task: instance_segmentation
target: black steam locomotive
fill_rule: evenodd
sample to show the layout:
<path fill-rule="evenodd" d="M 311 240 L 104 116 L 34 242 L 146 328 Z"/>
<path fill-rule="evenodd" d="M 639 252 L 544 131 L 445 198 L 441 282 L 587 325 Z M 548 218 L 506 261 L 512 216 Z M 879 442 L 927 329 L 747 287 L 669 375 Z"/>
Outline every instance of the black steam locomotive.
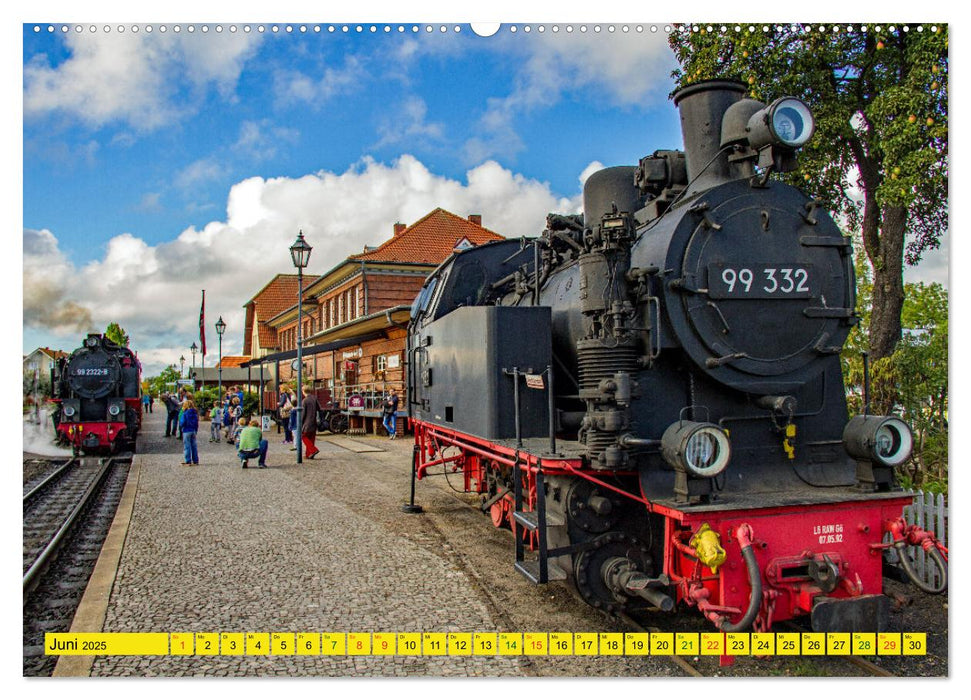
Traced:
<path fill-rule="evenodd" d="M 75 453 L 114 453 L 120 450 L 135 451 L 135 442 L 141 423 L 140 380 L 141 366 L 134 352 L 98 334 L 88 334 L 82 345 L 67 358 L 62 358 L 51 371 L 54 402 L 58 405 L 52 416 L 59 443 L 71 446 Z"/>
<path fill-rule="evenodd" d="M 795 153 L 813 135 L 813 117 L 804 102 L 787 96 L 767 105 L 745 97 L 745 85 L 719 79 L 685 87 L 673 97 L 681 115 L 685 151 L 658 151 L 634 165 L 604 169 L 585 181 L 583 216 L 549 215 L 542 237 L 489 244 L 454 254 L 430 276 L 413 306 L 409 338 L 408 409 L 416 439 L 414 473 L 417 479 L 443 470 L 462 470 L 467 490 L 479 493 L 495 524 L 515 530 L 517 569 L 536 583 L 567 578 L 589 604 L 611 611 L 696 605 L 720 630 L 768 629 L 772 622 L 809 614 L 816 630 L 842 631 L 880 628 L 887 617 L 888 601 L 882 594 L 882 551 L 924 545 L 940 568 L 938 591 L 946 585 L 944 550 L 929 533 L 902 522 L 901 507 L 911 501 L 894 483 L 893 468 L 908 459 L 913 442 L 908 426 L 894 416 L 848 416 L 839 354 L 856 317 L 851 244 L 827 213 L 798 190 L 769 176 L 795 169 Z"/>

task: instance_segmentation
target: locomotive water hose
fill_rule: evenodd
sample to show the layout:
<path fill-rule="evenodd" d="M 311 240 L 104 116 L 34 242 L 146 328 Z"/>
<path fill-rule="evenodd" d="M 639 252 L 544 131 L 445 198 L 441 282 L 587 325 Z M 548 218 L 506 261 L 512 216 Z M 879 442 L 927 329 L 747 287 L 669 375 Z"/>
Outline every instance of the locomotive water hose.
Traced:
<path fill-rule="evenodd" d="M 937 548 L 931 548 L 927 550 L 929 556 L 934 562 L 940 572 L 941 580 L 939 586 L 935 587 L 925 583 L 919 576 L 915 570 L 909 556 L 905 550 L 908 546 L 907 540 L 899 540 L 893 544 L 897 551 L 898 557 L 905 572 L 910 581 L 921 590 L 929 594 L 935 595 L 943 593 L 947 589 L 948 581 L 947 565 Z"/>
<path fill-rule="evenodd" d="M 736 623 L 730 623 L 727 618 L 722 618 L 718 625 L 719 630 L 725 632 L 738 632 L 749 629 L 754 622 L 761 606 L 763 594 L 761 576 L 751 540 L 752 532 L 750 526 L 743 524 L 739 528 L 736 534 L 741 546 L 741 552 L 746 564 L 751 591 L 748 608 L 742 618 Z"/>

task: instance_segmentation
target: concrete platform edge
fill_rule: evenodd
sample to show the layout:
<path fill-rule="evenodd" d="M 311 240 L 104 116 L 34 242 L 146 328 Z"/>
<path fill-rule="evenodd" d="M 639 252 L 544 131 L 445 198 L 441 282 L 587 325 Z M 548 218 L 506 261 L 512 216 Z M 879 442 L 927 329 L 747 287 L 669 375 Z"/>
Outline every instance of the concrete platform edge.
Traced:
<path fill-rule="evenodd" d="M 141 469 L 141 456 L 136 454 L 133 458 L 126 484 L 115 515 L 86 589 L 71 625 L 70 633 L 102 632 L 109 601 L 132 517 Z M 52 674 L 53 677 L 89 677 L 95 656 L 61 656 L 58 661 Z"/>

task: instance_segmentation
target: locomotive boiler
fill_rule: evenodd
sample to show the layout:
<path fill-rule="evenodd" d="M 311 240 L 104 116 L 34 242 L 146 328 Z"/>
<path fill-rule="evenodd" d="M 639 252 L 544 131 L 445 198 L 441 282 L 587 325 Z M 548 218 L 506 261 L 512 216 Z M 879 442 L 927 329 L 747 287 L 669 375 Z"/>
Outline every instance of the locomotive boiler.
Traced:
<path fill-rule="evenodd" d="M 894 482 L 894 469 L 908 458 L 913 443 L 908 425 L 894 416 L 848 416 L 839 355 L 856 317 L 851 243 L 819 203 L 770 175 L 795 170 L 797 151 L 813 134 L 813 117 L 805 102 L 786 96 L 767 105 L 746 97 L 746 85 L 717 79 L 691 85 L 673 96 L 682 121 L 684 151 L 656 151 L 635 165 L 607 168 L 591 175 L 583 188 L 583 216 L 550 215 L 541 237 L 493 243 L 456 253 L 430 275 L 413 306 L 408 341 L 408 411 L 415 438 L 413 477 L 461 471 L 466 491 L 481 493 L 483 511 L 516 534 L 515 568 L 536 583 L 565 578 L 589 604 L 611 612 L 695 606 L 721 630 L 768 629 L 774 621 L 808 615 L 817 631 L 869 631 L 885 626 L 889 605 L 882 593 L 883 553 L 894 546 L 906 564 L 910 547 L 922 546 L 940 569 L 932 593 L 946 589 L 946 551 L 931 535 L 901 520 L 901 509 L 911 501 Z"/>
<path fill-rule="evenodd" d="M 53 400 L 57 405 L 52 417 L 59 444 L 71 446 L 75 454 L 86 453 L 116 452 L 121 449 L 134 451 L 136 438 L 141 424 L 140 378 L 141 366 L 134 352 L 99 334 L 89 334 L 79 348 L 52 368 Z"/>

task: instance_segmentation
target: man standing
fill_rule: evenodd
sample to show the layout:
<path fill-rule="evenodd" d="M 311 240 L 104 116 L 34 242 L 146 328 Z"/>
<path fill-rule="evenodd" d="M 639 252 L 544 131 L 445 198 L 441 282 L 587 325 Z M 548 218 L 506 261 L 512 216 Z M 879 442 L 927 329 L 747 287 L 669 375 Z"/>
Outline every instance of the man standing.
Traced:
<path fill-rule="evenodd" d="M 396 439 L 396 422 L 399 400 L 397 394 L 396 389 L 392 388 L 389 396 L 387 396 L 383 404 L 383 424 L 391 440 Z"/>
<path fill-rule="evenodd" d="M 302 417 L 301 427 L 302 441 L 307 459 L 313 459 L 319 450 L 315 445 L 318 403 L 316 397 L 310 387 L 306 386 L 302 388 L 303 399 L 302 406 Z"/>
<path fill-rule="evenodd" d="M 164 394 L 163 399 L 167 412 L 166 428 L 165 437 L 176 436 L 178 429 L 178 423 L 180 408 L 179 400 L 174 395 L 168 394 Z"/>

